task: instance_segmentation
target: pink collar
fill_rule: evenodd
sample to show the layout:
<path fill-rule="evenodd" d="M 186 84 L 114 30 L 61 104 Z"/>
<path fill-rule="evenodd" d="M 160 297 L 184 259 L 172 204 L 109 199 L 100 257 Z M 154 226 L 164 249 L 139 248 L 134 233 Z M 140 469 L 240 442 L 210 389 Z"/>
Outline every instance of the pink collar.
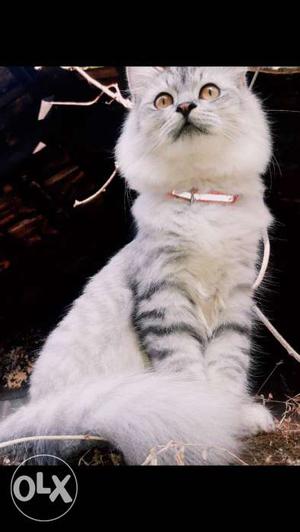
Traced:
<path fill-rule="evenodd" d="M 167 194 L 167 197 L 175 199 L 176 198 L 181 199 L 187 201 L 191 204 L 195 202 L 213 203 L 222 204 L 232 204 L 236 202 L 240 197 L 239 195 L 225 194 L 222 192 L 215 191 L 211 191 L 207 193 L 201 193 L 196 189 L 191 189 L 190 191 L 184 192 L 178 192 L 175 190 Z"/>

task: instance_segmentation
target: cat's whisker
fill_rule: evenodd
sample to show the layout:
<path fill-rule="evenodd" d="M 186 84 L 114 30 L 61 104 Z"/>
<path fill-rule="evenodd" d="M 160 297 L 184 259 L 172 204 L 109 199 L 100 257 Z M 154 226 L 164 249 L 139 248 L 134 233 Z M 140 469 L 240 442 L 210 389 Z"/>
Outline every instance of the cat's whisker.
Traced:
<path fill-rule="evenodd" d="M 281 176 L 283 175 L 282 172 L 280 165 L 277 158 L 276 157 L 274 153 L 271 160 L 273 164 L 274 162 L 274 167 L 276 163 L 276 165 L 280 175 Z"/>

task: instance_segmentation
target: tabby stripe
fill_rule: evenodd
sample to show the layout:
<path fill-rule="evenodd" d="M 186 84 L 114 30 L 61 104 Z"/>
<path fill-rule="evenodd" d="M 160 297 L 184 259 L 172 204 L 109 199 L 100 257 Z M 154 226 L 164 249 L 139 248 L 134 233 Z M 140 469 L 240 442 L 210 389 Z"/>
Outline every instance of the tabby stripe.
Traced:
<path fill-rule="evenodd" d="M 142 293 L 141 294 L 137 294 L 137 302 L 141 302 L 141 301 L 150 299 L 153 295 L 157 293 L 166 288 L 168 288 L 169 284 L 167 281 L 164 280 L 159 282 L 150 284 L 149 288 Z"/>
<path fill-rule="evenodd" d="M 148 311 L 141 312 L 141 313 L 134 316 L 134 322 L 137 323 L 145 319 L 152 318 L 160 319 L 164 319 L 166 314 L 166 309 L 162 308 L 160 309 L 155 309 Z"/>
<path fill-rule="evenodd" d="M 213 332 L 212 336 L 215 337 L 219 336 L 223 333 L 228 331 L 232 331 L 238 333 L 242 335 L 249 336 L 251 335 L 251 328 L 247 326 L 232 322 L 230 323 L 231 322 L 223 324 L 222 324 L 216 328 Z"/>
<path fill-rule="evenodd" d="M 191 305 L 196 306 L 194 301 L 189 294 L 185 289 L 185 288 L 172 281 L 163 280 L 157 283 L 152 283 L 147 290 L 140 294 L 136 294 L 136 303 L 146 300 L 150 299 L 155 294 L 163 290 L 168 289 L 179 292 L 188 300 Z"/>
<path fill-rule="evenodd" d="M 203 347 L 205 345 L 205 341 L 193 327 L 187 324 L 181 323 L 176 324 L 166 327 L 160 327 L 155 325 L 143 328 L 140 332 L 141 337 L 144 338 L 150 334 L 157 336 L 163 336 L 170 335 L 176 333 L 187 333 L 196 340 L 197 340 L 199 344 Z"/>

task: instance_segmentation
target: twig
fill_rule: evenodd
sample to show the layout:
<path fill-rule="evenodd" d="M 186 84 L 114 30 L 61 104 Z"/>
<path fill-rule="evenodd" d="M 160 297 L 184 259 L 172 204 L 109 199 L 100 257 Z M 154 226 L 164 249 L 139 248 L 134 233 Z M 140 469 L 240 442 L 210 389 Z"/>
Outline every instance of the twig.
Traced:
<path fill-rule="evenodd" d="M 250 465 L 236 455 L 227 449 L 225 448 L 217 447 L 213 447 L 213 449 L 217 449 L 223 451 L 227 453 L 234 458 L 243 465 L 247 466 Z"/>
<path fill-rule="evenodd" d="M 97 436 L 85 435 L 39 435 L 41 436 L 36 436 L 24 437 L 16 439 L 3 442 L 0 443 L 0 448 L 4 448 L 21 443 L 32 441 L 41 440 L 84 440 L 91 441 L 95 440 L 100 441 L 106 441 L 105 439 Z"/>
<path fill-rule="evenodd" d="M 118 171 L 118 167 L 116 166 L 115 165 L 115 169 L 108 179 L 101 188 L 92 195 L 87 198 L 83 200 L 75 200 L 73 207 L 75 208 L 81 205 L 83 205 L 91 202 L 101 195 L 101 194 L 105 192 L 107 187 L 113 179 Z"/>
<path fill-rule="evenodd" d="M 98 88 L 106 94 L 113 100 L 115 100 L 119 103 L 124 107 L 128 109 L 132 109 L 132 103 L 129 99 L 125 99 L 121 94 L 117 83 L 112 84 L 108 86 L 104 85 L 98 81 L 88 74 L 80 67 L 74 66 L 74 70 L 76 71 L 83 77 L 91 84 L 92 84 Z M 112 91 L 111 88 L 115 88 L 115 92 Z"/>
<path fill-rule="evenodd" d="M 283 112 L 296 113 L 300 113 L 300 110 L 296 110 L 282 109 L 268 109 L 267 112 Z"/>
<path fill-rule="evenodd" d="M 288 414 L 292 414 L 293 412 L 293 408 L 291 404 L 291 398 L 285 402 L 285 410 L 280 421 L 279 422 L 277 426 L 277 428 L 280 428 L 284 422 L 287 418 Z"/>
<path fill-rule="evenodd" d="M 270 322 L 255 304 L 254 309 L 259 318 L 267 328 L 284 348 L 288 353 L 290 355 L 294 358 L 299 362 L 300 362 L 300 356 L 283 337 Z"/>
<path fill-rule="evenodd" d="M 281 366 L 284 362 L 285 361 L 281 360 L 280 361 L 276 363 L 274 367 L 270 373 L 262 384 L 259 389 L 256 393 L 257 394 L 261 393 L 260 392 L 268 381 L 275 371 L 280 364 Z"/>
<path fill-rule="evenodd" d="M 248 67 L 248 70 L 252 72 L 256 72 L 258 69 L 262 73 L 279 75 L 294 74 L 300 74 L 300 67 L 266 67 L 260 66 L 262 67 Z"/>
<path fill-rule="evenodd" d="M 88 101 L 79 102 L 73 101 L 54 101 L 46 100 L 46 102 L 52 105 L 65 106 L 90 106 L 94 104 L 102 97 L 104 93 L 102 91 L 95 99 Z"/>
<path fill-rule="evenodd" d="M 270 242 L 269 240 L 267 231 L 264 231 L 263 237 L 264 247 L 264 251 L 263 260 L 260 269 L 259 273 L 253 285 L 253 290 L 255 290 L 259 287 L 262 282 L 266 272 L 268 266 L 270 255 Z"/>
<path fill-rule="evenodd" d="M 300 363 L 300 356 L 283 337 L 271 323 L 258 307 L 254 304 L 254 310 L 259 318 L 266 327 L 276 339 L 285 349 L 289 355 L 293 356 Z M 270 244 L 267 231 L 265 231 L 263 236 L 264 246 L 264 254 L 263 259 L 259 273 L 253 285 L 254 290 L 258 288 L 262 281 L 265 275 L 268 266 L 270 255 Z"/>
<path fill-rule="evenodd" d="M 87 466 L 90 464 L 84 460 L 85 456 L 90 452 L 90 449 L 87 449 L 84 453 L 80 458 L 78 462 L 78 466 L 82 465 L 80 464 L 82 463 Z"/>
<path fill-rule="evenodd" d="M 260 71 L 260 67 L 259 66 L 256 70 L 254 75 L 251 81 L 249 88 L 251 89 L 253 86 Z"/>

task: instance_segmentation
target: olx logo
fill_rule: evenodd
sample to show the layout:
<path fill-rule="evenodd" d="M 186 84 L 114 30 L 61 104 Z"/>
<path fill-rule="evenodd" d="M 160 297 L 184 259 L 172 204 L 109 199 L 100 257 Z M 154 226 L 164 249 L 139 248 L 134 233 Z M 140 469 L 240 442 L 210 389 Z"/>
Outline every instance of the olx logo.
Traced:
<path fill-rule="evenodd" d="M 11 493 L 12 499 L 15 505 L 22 514 L 31 519 L 38 521 L 53 521 L 65 515 L 71 508 L 76 500 L 78 489 L 77 481 L 73 470 L 65 461 L 57 457 L 50 455 L 37 455 L 27 459 L 20 464 L 14 473 L 11 482 Z M 39 466 L 33 466 L 36 462 L 37 457 L 41 460 L 44 457 L 50 457 L 54 459 L 57 466 L 57 473 L 53 473 L 54 469 L 45 467 L 42 472 Z M 32 465 L 24 471 L 24 466 Z"/>

